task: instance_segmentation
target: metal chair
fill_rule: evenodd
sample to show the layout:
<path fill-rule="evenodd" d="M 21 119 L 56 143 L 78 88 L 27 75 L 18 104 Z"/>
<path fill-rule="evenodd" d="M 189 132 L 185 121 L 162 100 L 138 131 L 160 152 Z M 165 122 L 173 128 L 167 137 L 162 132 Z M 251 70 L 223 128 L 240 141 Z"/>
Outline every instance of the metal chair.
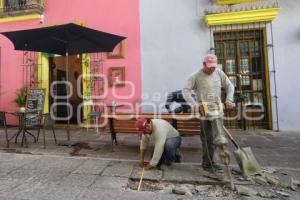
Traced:
<path fill-rule="evenodd" d="M 89 100 L 85 105 L 90 106 L 92 111 L 88 113 L 86 121 L 87 125 L 86 124 L 86 129 L 87 133 L 89 130 L 89 127 L 92 120 L 93 122 L 93 124 L 96 125 L 96 130 L 98 134 L 99 130 L 98 123 L 100 118 L 102 114 L 101 109 L 102 111 L 102 108 L 98 106 L 97 105 L 93 100 Z"/>
<path fill-rule="evenodd" d="M 12 126 L 7 124 L 6 119 L 6 112 L 0 111 L 0 128 L 4 128 L 5 135 L 6 139 L 6 145 L 7 143 L 6 147 L 9 148 L 9 144 L 8 131 L 7 129 L 11 127 L 14 127 Z"/>
<path fill-rule="evenodd" d="M 95 125 L 96 125 L 96 129 L 97 133 L 99 132 L 98 121 L 101 116 L 102 112 L 93 111 L 89 113 L 88 116 L 90 120 L 93 120 Z M 88 130 L 88 125 L 87 127 L 87 132 Z"/>
<path fill-rule="evenodd" d="M 48 128 L 48 130 L 51 129 L 52 131 L 55 143 L 56 145 L 57 143 L 54 127 L 55 123 L 55 122 L 52 118 L 50 113 L 45 113 L 47 114 L 43 114 L 43 118 L 42 122 L 41 127 L 43 131 L 43 140 L 44 148 L 46 148 L 46 144 L 45 133 Z M 37 138 L 37 142 L 39 139 L 39 133 L 41 132 L 38 132 Z"/>

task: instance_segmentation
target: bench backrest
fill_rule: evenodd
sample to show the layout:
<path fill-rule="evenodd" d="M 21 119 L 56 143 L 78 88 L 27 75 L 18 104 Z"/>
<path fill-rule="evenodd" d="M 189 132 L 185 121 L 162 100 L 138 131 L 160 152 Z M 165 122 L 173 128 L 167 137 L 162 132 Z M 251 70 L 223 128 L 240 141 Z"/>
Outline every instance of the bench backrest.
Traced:
<path fill-rule="evenodd" d="M 143 117 L 151 119 L 157 118 L 159 119 L 163 119 L 167 121 L 171 124 L 178 130 L 181 135 L 199 135 L 200 133 L 200 125 L 199 120 L 196 116 L 192 116 L 188 114 L 176 114 L 176 116 L 175 116 L 171 114 L 140 114 L 138 115 L 130 113 L 120 113 L 116 114 L 108 115 L 103 115 L 103 117 L 113 121 L 113 128 L 116 133 L 135 133 L 136 131 L 134 127 L 136 120 L 136 118 L 141 117 Z M 106 127 L 106 129 L 110 131 L 112 127 L 110 127 L 110 123 L 108 123 Z"/>

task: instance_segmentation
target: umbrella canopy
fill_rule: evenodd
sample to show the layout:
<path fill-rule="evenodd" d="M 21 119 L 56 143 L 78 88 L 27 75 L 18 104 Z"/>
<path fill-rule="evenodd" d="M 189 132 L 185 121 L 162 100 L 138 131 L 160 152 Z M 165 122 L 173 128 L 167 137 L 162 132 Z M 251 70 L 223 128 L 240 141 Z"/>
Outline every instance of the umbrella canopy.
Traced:
<path fill-rule="evenodd" d="M 92 29 L 75 24 L 71 23 L 60 25 L 55 26 L 32 29 L 16 31 L 9 32 L 5 32 L 1 33 L 11 40 L 14 44 L 15 50 L 23 50 L 43 52 L 47 53 L 63 55 L 69 55 L 85 53 L 102 52 L 111 52 L 118 43 L 122 41 L 125 37 L 120 36 Z"/>

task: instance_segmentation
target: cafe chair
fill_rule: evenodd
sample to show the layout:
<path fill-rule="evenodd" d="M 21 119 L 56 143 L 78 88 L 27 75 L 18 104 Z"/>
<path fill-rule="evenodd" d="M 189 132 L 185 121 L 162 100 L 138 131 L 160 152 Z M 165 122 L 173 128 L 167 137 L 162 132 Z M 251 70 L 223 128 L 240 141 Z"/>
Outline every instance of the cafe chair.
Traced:
<path fill-rule="evenodd" d="M 20 123 L 23 123 L 24 129 L 22 138 L 22 142 L 21 146 L 23 146 L 24 139 L 27 147 L 28 146 L 27 142 L 26 133 L 30 135 L 33 139 L 36 144 L 37 140 L 36 137 L 29 131 L 36 130 L 39 132 L 37 134 L 39 135 L 41 127 L 42 115 L 40 111 L 25 111 L 23 122 Z"/>
<path fill-rule="evenodd" d="M 47 114 L 43 114 L 43 118 L 42 123 L 40 127 L 42 129 L 43 133 L 43 140 L 44 148 L 46 148 L 46 138 L 45 136 L 46 130 L 52 130 L 53 135 L 55 143 L 56 145 L 57 143 L 55 132 L 54 125 L 55 127 L 55 122 L 52 118 L 50 113 L 45 113 Z M 38 132 L 37 138 L 37 142 L 39 139 L 39 133 L 41 132 Z"/>
<path fill-rule="evenodd" d="M 88 118 L 90 123 L 94 123 L 92 125 L 96 126 L 96 130 L 98 134 L 99 131 L 99 122 L 98 124 L 100 117 L 101 119 L 101 116 L 102 112 L 93 111 L 89 113 L 88 114 Z M 87 125 L 87 131 L 88 133 L 88 129 L 89 125 Z"/>
<path fill-rule="evenodd" d="M 0 128 L 3 128 L 4 130 L 6 141 L 6 147 L 9 148 L 9 143 L 8 132 L 8 128 L 15 127 L 11 125 L 9 125 L 7 124 L 6 117 L 6 112 L 0 111 Z"/>
<path fill-rule="evenodd" d="M 89 131 L 89 127 L 96 127 L 97 134 L 99 131 L 99 119 L 100 119 L 103 112 L 102 113 L 103 108 L 102 107 L 97 105 L 97 104 L 92 101 L 94 100 L 90 100 L 85 103 L 86 106 L 90 106 L 91 110 L 92 111 L 87 114 L 86 123 L 86 129 L 87 133 Z"/>

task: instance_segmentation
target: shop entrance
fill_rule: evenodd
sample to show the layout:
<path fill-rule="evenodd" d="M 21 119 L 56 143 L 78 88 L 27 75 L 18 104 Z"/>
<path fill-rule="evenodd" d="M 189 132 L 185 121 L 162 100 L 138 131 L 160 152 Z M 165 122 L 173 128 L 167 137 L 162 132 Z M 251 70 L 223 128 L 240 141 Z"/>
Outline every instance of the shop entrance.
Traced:
<path fill-rule="evenodd" d="M 74 55 L 68 57 L 69 66 L 68 71 L 68 80 L 72 88 L 72 94 L 69 100 L 70 107 L 73 112 L 70 122 L 72 124 L 77 124 L 77 122 L 82 120 L 82 111 L 78 111 L 81 113 L 78 113 L 77 109 L 82 102 L 82 98 L 79 92 L 83 93 L 82 92 L 82 81 L 78 84 L 77 82 L 83 79 L 78 79 L 82 73 L 81 56 Z M 66 86 L 63 82 L 67 80 L 67 77 L 65 65 L 66 61 L 66 57 L 62 56 L 57 56 L 53 57 L 49 57 L 49 83 L 51 88 L 53 88 L 53 94 L 57 96 L 67 96 Z M 66 118 L 68 114 L 67 109 L 67 99 L 55 98 L 50 92 L 49 99 L 49 107 L 54 104 L 53 110 L 58 118 Z M 67 123 L 67 120 L 56 120 L 56 123 Z M 51 83 L 55 86 L 51 87 Z M 57 81 L 57 84 L 54 83 Z"/>

